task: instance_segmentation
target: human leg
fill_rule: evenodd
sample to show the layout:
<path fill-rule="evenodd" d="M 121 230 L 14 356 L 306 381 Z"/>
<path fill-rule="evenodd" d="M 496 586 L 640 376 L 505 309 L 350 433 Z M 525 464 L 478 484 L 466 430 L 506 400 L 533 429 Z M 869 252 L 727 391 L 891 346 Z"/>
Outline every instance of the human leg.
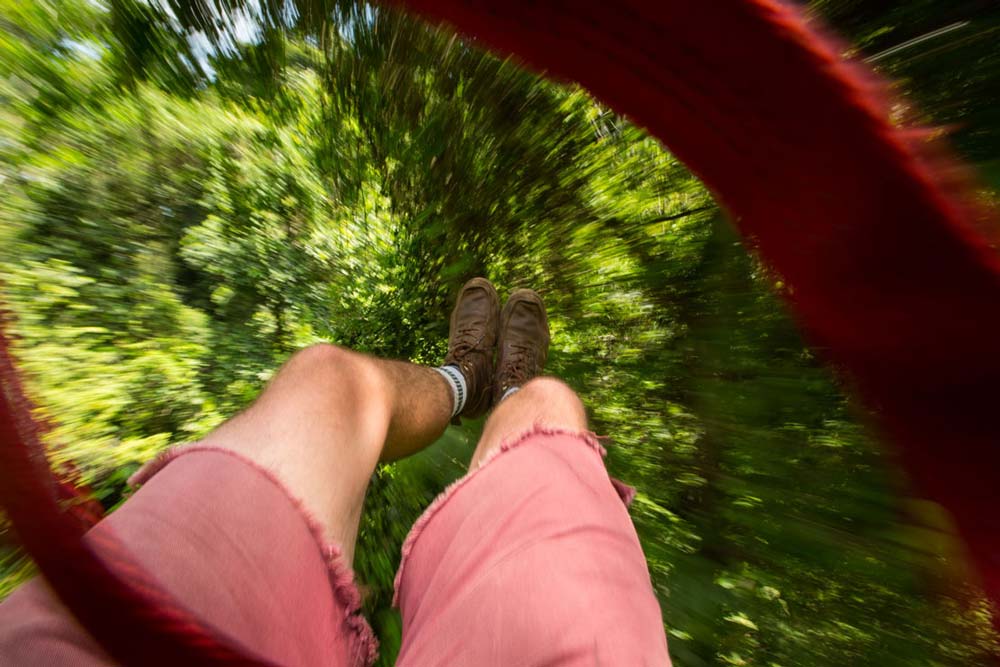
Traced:
<path fill-rule="evenodd" d="M 197 446 L 218 447 L 242 454 L 274 473 L 321 524 L 327 537 L 341 545 L 346 562 L 351 562 L 366 489 L 377 462 L 406 456 L 432 443 L 444 431 L 451 413 L 451 396 L 444 378 L 432 369 L 403 362 L 382 360 L 324 343 L 298 352 L 279 372 L 260 398 L 248 409 L 202 440 Z"/>
<path fill-rule="evenodd" d="M 441 434 L 453 412 L 453 397 L 445 378 L 433 369 L 373 358 L 330 345 L 315 345 L 292 356 L 253 405 L 198 443 L 177 448 L 139 472 L 140 491 L 87 536 L 97 551 L 111 532 L 181 605 L 256 653 L 288 665 L 335 664 L 362 665 L 374 658 L 374 639 L 359 612 L 360 599 L 349 567 L 368 478 L 378 461 L 403 457 L 428 445 Z M 12 656 L 16 664 L 108 665 L 109 659 L 81 630 L 42 581 L 33 581 L 0 606 L 0 663 Z M 447 359 L 462 371 L 491 359 L 496 327 L 495 296 L 487 282 L 464 287 L 452 322 L 460 325 Z M 470 394 L 478 397 L 490 390 L 469 380 Z"/>
<path fill-rule="evenodd" d="M 603 464 L 603 449 L 589 430 L 582 402 L 566 384 L 554 378 L 537 377 L 547 354 L 547 326 L 539 301 L 522 294 L 520 306 L 504 308 L 515 314 L 501 319 L 498 393 L 507 395 L 488 419 L 467 474 L 442 494 L 416 523 L 403 548 L 403 561 L 397 579 L 397 601 L 403 616 L 403 642 L 398 665 L 458 664 L 495 665 L 520 664 L 587 665 L 605 664 L 670 665 L 660 611 L 639 542 L 626 509 L 627 487 L 609 478 Z"/>
<path fill-rule="evenodd" d="M 273 472 L 321 523 L 328 537 L 340 544 L 346 561 L 351 562 L 365 494 L 371 475 L 379 461 L 392 461 L 412 454 L 433 443 L 444 431 L 453 411 L 453 396 L 445 377 L 434 369 L 405 362 L 381 359 L 322 343 L 294 354 L 251 408 L 223 425 L 198 445 L 235 450 Z M 449 351 L 445 361 L 464 376 L 467 397 L 461 414 L 473 417 L 487 410 L 491 394 L 498 305 L 495 289 L 487 280 L 476 278 L 463 285 L 450 319 Z"/>

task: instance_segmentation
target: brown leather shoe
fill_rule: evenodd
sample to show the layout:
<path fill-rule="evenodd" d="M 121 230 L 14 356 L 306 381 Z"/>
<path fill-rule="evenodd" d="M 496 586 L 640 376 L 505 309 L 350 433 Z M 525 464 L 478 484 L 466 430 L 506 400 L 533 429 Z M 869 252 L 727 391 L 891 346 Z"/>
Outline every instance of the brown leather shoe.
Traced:
<path fill-rule="evenodd" d="M 473 278 L 465 284 L 459 294 L 451 315 L 448 352 L 443 365 L 458 365 L 465 377 L 468 393 L 465 405 L 459 416 L 474 418 L 483 414 L 492 406 L 492 387 L 494 375 L 494 353 L 497 340 L 500 311 L 498 294 L 492 284 L 484 278 Z M 457 417 L 454 422 L 459 423 Z"/>
<path fill-rule="evenodd" d="M 509 298 L 500 316 L 500 327 L 493 404 L 497 404 L 509 388 L 521 385 L 542 372 L 547 358 L 550 336 L 545 306 L 541 298 L 535 291 L 528 289 L 517 289 Z"/>

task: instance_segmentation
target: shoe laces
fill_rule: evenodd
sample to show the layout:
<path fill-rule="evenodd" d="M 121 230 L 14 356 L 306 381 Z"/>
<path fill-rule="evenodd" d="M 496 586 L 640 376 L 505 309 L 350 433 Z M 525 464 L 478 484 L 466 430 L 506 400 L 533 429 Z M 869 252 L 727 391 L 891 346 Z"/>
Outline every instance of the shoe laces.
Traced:
<path fill-rule="evenodd" d="M 482 342 L 485 336 L 477 327 L 466 327 L 458 331 L 454 339 L 454 345 L 452 349 L 452 354 L 455 359 L 464 359 L 470 352 L 474 352 Z"/>
<path fill-rule="evenodd" d="M 505 383 L 511 380 L 518 380 L 522 381 L 534 374 L 537 366 L 536 361 L 536 350 L 534 346 L 525 344 L 511 343 L 510 346 L 511 353 L 504 359 L 504 370 L 503 375 Z"/>
<path fill-rule="evenodd" d="M 474 377 L 482 376 L 481 364 L 476 361 L 476 354 L 484 354 L 479 348 L 486 335 L 477 328 L 469 328 L 459 329 L 455 336 L 450 358 L 462 368 L 467 380 L 472 381 Z"/>

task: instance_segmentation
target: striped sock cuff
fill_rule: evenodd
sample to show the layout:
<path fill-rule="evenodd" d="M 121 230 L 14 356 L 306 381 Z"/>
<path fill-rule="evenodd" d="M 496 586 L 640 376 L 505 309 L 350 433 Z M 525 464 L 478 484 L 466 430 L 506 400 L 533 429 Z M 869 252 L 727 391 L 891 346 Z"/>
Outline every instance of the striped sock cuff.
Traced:
<path fill-rule="evenodd" d="M 440 373 L 448 383 L 452 391 L 453 403 L 452 417 L 458 415 L 464 408 L 467 397 L 467 384 L 464 376 L 458 366 L 454 365 L 434 367 L 434 370 Z"/>
<path fill-rule="evenodd" d="M 513 394 L 517 392 L 520 388 L 520 386 L 512 386 L 505 391 L 499 400 L 498 404 Z"/>

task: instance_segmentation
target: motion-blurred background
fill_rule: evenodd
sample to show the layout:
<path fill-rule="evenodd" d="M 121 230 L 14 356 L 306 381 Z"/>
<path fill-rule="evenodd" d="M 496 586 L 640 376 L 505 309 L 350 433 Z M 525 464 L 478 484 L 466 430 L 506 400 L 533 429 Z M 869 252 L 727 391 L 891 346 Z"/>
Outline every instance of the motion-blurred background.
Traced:
<path fill-rule="evenodd" d="M 393 9 L 343 0 L 0 0 L 0 297 L 17 336 L 16 355 L 43 420 L 52 464 L 110 511 L 127 496 L 125 479 L 142 462 L 170 444 L 196 439 L 249 403 L 285 357 L 305 344 L 324 339 L 378 354 L 435 364 L 444 354 L 449 303 L 465 278 L 483 273 L 504 290 L 530 285 L 543 293 L 550 310 L 554 340 L 549 368 L 583 394 L 597 432 L 610 435 L 610 472 L 641 489 L 632 511 L 661 601 L 672 654 L 677 666 L 980 665 L 1000 658 L 989 614 L 946 515 L 909 485 L 886 448 L 866 433 L 866 417 L 800 337 L 780 301 L 784 285 L 742 247 L 703 185 L 654 140 L 576 88 L 557 85 Z M 983 176 L 982 198 L 997 201 L 1000 188 L 1000 7 L 990 0 L 816 0 L 806 10 L 844 35 L 853 53 L 896 81 L 899 117 L 941 127 Z M 393 664 L 401 625 L 389 602 L 400 545 L 413 519 L 447 483 L 460 476 L 482 424 L 467 422 L 418 457 L 378 470 L 370 490 L 355 565 L 366 592 L 365 607 L 382 642 L 381 664 Z M 0 518 L 0 598 L 33 572 L 9 528 Z"/>

